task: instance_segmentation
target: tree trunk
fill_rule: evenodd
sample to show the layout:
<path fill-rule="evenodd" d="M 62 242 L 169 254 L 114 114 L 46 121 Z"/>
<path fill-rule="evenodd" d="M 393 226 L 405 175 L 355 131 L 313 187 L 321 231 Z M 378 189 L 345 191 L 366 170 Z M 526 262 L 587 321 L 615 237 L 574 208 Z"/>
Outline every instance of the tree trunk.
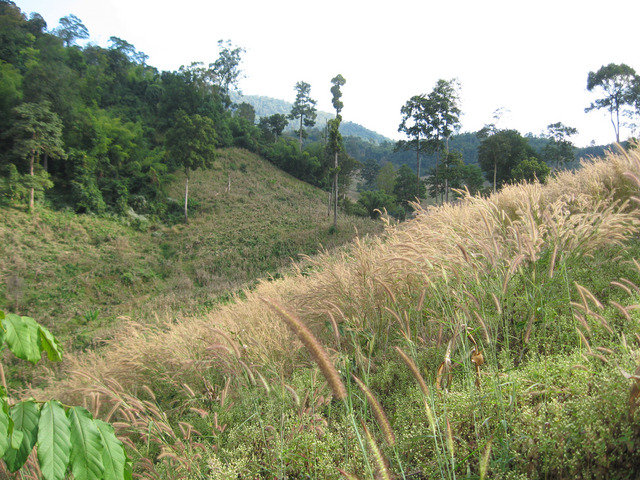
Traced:
<path fill-rule="evenodd" d="M 334 193 L 333 188 L 332 189 L 329 193 L 328 191 L 328 208 L 327 217 L 330 217 L 331 211 L 332 202 L 332 198 Z"/>
<path fill-rule="evenodd" d="M 417 159 L 416 158 L 417 170 L 417 190 L 416 197 L 419 201 L 420 197 L 420 156 L 419 151 L 420 145 L 419 141 L 419 137 L 420 136 L 416 137 L 417 143 L 416 153 Z"/>
<path fill-rule="evenodd" d="M 31 151 L 30 164 L 30 175 L 32 178 L 32 183 L 33 181 L 34 173 L 35 151 L 33 150 Z M 31 212 L 32 212 L 34 208 L 34 190 L 33 183 L 30 189 L 29 210 Z"/>
<path fill-rule="evenodd" d="M 185 194 L 184 209 L 184 215 L 185 223 L 188 223 L 188 191 L 189 181 L 188 172 L 186 172 Z"/>
<path fill-rule="evenodd" d="M 438 176 L 439 156 L 439 146 L 436 151 L 436 155 L 435 176 L 435 200 L 437 205 L 438 203 L 438 195 L 439 191 L 438 186 L 439 179 Z"/>
<path fill-rule="evenodd" d="M 497 170 L 497 162 L 498 161 L 494 162 L 494 171 L 493 188 L 493 193 L 496 193 L 496 188 Z"/>
<path fill-rule="evenodd" d="M 338 201 L 338 153 L 336 150 L 334 158 L 335 159 L 334 164 L 335 169 L 334 178 L 334 221 L 333 223 L 334 229 L 337 229 L 337 223 Z"/>
<path fill-rule="evenodd" d="M 303 119 L 303 115 L 301 115 L 300 117 L 300 121 L 299 138 L 299 150 L 301 153 L 302 149 L 302 135 Z"/>

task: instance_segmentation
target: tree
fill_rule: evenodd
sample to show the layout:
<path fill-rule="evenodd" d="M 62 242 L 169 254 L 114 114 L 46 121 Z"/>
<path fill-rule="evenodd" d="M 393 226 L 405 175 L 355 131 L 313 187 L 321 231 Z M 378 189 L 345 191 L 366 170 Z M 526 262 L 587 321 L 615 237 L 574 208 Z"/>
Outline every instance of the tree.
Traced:
<path fill-rule="evenodd" d="M 339 158 L 339 154 L 344 148 L 342 136 L 339 130 L 340 124 L 342 120 L 341 111 L 344 105 L 341 99 L 342 95 L 341 88 L 347 81 L 339 74 L 331 80 L 332 85 L 331 89 L 332 97 L 332 103 L 336 111 L 336 117 L 328 122 L 329 134 L 329 140 L 328 144 L 330 152 L 334 155 L 334 177 L 333 181 L 334 229 L 337 228 L 338 192 Z"/>
<path fill-rule="evenodd" d="M 167 133 L 167 148 L 170 155 L 175 162 L 183 168 L 186 176 L 185 191 L 184 213 L 185 223 L 188 223 L 188 211 L 189 175 L 190 171 L 200 168 L 209 168 L 215 159 L 216 155 L 216 133 L 212 119 L 198 115 L 189 115 L 179 111 L 174 128 Z"/>
<path fill-rule="evenodd" d="M 391 162 L 386 162 L 380 169 L 377 176 L 376 181 L 376 185 L 378 189 L 390 195 L 393 194 L 397 175 L 394 166 Z"/>
<path fill-rule="evenodd" d="M 633 105 L 633 87 L 636 80 L 636 73 L 634 69 L 625 64 L 617 64 L 612 63 L 603 66 L 596 72 L 589 72 L 587 80 L 587 90 L 590 92 L 598 88 L 602 90 L 604 94 L 603 98 L 596 99 L 589 107 L 585 108 L 585 112 L 589 112 L 596 109 L 606 109 L 609 111 L 611 122 L 613 126 L 616 138 L 616 142 L 620 143 L 620 114 L 624 112 L 625 107 Z"/>
<path fill-rule="evenodd" d="M 513 168 L 521 161 L 536 156 L 535 152 L 528 142 L 526 138 L 522 137 L 520 133 L 515 130 L 501 130 L 491 135 L 483 138 L 478 150 L 478 160 L 481 168 L 489 178 L 493 176 L 493 190 L 496 191 L 498 187 L 512 179 L 511 173 Z"/>
<path fill-rule="evenodd" d="M 396 199 L 393 195 L 389 195 L 383 191 L 379 190 L 373 191 L 365 191 L 361 193 L 358 201 L 367 211 L 371 219 L 376 219 L 380 217 L 382 211 L 386 210 L 391 211 L 396 209 Z"/>
<path fill-rule="evenodd" d="M 460 175 L 461 187 L 466 187 L 466 188 L 472 196 L 476 194 L 482 189 L 485 180 L 483 176 L 481 168 L 477 165 L 473 164 L 474 165 L 465 164 L 461 169 Z"/>
<path fill-rule="evenodd" d="M 445 196 L 445 201 L 449 202 L 449 190 L 452 188 L 460 188 L 464 164 L 461 152 L 451 151 L 445 151 L 442 161 L 440 173 L 436 177 L 434 168 L 427 182 L 430 184 L 430 193 L 436 197 L 438 191 Z"/>
<path fill-rule="evenodd" d="M 362 168 L 360 172 L 360 175 L 363 181 L 362 188 L 364 190 L 375 190 L 375 183 L 376 179 L 381 167 L 378 161 L 371 159 L 365 160 Z"/>
<path fill-rule="evenodd" d="M 545 183 L 550 173 L 550 166 L 534 157 L 530 157 L 522 160 L 511 170 L 511 178 L 515 181 L 519 181 L 533 182 L 537 180 L 542 183 Z"/>
<path fill-rule="evenodd" d="M 435 197 L 437 202 L 438 193 L 439 175 L 438 169 L 440 152 L 444 149 L 444 157 L 447 158 L 449 147 L 449 139 L 453 133 L 459 129 L 461 111 L 459 107 L 459 90 L 460 86 L 457 79 L 446 80 L 440 79 L 436 83 L 434 88 L 427 98 L 426 107 L 426 119 L 427 129 L 425 135 L 429 150 L 436 153 L 435 177 L 436 183 Z M 444 190 L 448 192 L 448 181 L 446 177 L 444 180 Z"/>
<path fill-rule="evenodd" d="M 31 178 L 30 182 L 29 211 L 34 209 L 34 192 L 36 188 L 44 188 L 43 182 L 35 182 L 36 172 L 36 166 L 41 155 L 62 159 L 65 155 L 63 148 L 62 133 L 62 123 L 57 114 L 51 111 L 49 102 L 39 104 L 33 103 L 23 103 L 13 109 L 14 119 L 13 126 L 3 135 L 11 139 L 13 146 L 11 152 L 13 157 L 19 160 L 26 160 L 28 164 L 28 173 Z"/>
<path fill-rule="evenodd" d="M 243 48 L 233 45 L 230 40 L 226 40 L 226 46 L 223 40 L 218 40 L 219 56 L 215 62 L 209 65 L 209 69 L 215 72 L 216 79 L 226 100 L 228 97 L 230 89 L 232 86 L 237 88 L 239 80 L 242 74 L 242 70 L 240 68 L 240 64 L 242 60 L 242 55 L 246 50 Z"/>
<path fill-rule="evenodd" d="M 409 209 L 409 203 L 414 201 L 426 195 L 426 189 L 425 184 L 421 181 L 417 181 L 417 176 L 410 167 L 404 164 L 397 170 L 393 192 L 399 203 L 405 210 Z"/>
<path fill-rule="evenodd" d="M 577 129 L 563 125 L 559 122 L 547 126 L 547 132 L 545 136 L 549 141 L 543 150 L 543 155 L 547 163 L 555 164 L 556 171 L 560 164 L 564 164 L 569 163 L 575 160 L 575 155 L 576 147 L 568 138 L 578 133 Z"/>
<path fill-rule="evenodd" d="M 304 135 L 304 131 L 303 126 L 310 127 L 314 126 L 317 115 L 317 111 L 315 106 L 317 102 L 310 98 L 310 90 L 311 86 L 307 83 L 301 81 L 296 83 L 295 88 L 297 93 L 289 118 L 293 120 L 295 119 L 299 119 L 299 129 L 297 132 L 299 135 L 299 151 L 302 152 L 302 139 Z"/>
<path fill-rule="evenodd" d="M 411 148 L 415 148 L 416 154 L 416 170 L 419 183 L 421 168 L 420 154 L 421 152 L 421 145 L 420 140 L 426 136 L 427 132 L 427 98 L 423 95 L 418 95 L 410 98 L 401 109 L 402 120 L 397 130 L 406 134 L 411 140 L 407 142 L 401 141 L 396 144 L 396 150 L 407 150 Z"/>
<path fill-rule="evenodd" d="M 89 38 L 89 31 L 79 18 L 72 14 L 61 18 L 59 21 L 60 26 L 53 31 L 58 37 L 62 39 L 66 46 L 68 47 L 74 44 L 76 40 L 86 39 Z"/>

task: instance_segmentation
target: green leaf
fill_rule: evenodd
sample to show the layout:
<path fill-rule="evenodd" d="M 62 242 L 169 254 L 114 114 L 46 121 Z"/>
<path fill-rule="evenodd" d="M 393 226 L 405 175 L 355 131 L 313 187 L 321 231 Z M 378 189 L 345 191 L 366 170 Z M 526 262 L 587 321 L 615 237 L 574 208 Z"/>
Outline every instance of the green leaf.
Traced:
<path fill-rule="evenodd" d="M 63 349 L 56 337 L 54 337 L 52 333 L 42 325 L 39 325 L 39 347 L 41 351 L 46 351 L 49 361 L 61 361 L 62 359 Z"/>
<path fill-rule="evenodd" d="M 105 480 L 112 480 L 110 479 L 122 480 L 125 476 L 125 469 L 128 459 L 123 444 L 116 436 L 113 428 L 109 423 L 96 419 L 95 421 L 102 439 L 104 447 L 102 457 L 104 468 L 104 476 Z"/>
<path fill-rule="evenodd" d="M 0 398 L 0 456 L 1 458 L 9 447 L 10 443 L 9 435 L 10 431 L 10 426 L 11 418 L 9 415 L 9 410 L 7 402 L 4 398 Z"/>
<path fill-rule="evenodd" d="M 7 332 L 6 340 L 9 347 L 16 357 L 29 361 L 35 364 L 40 360 L 41 354 L 38 345 L 38 325 L 31 317 L 23 317 L 13 314 L 8 314 L 2 322 Z"/>
<path fill-rule="evenodd" d="M 38 458 L 43 477 L 47 480 L 64 480 L 67 467 L 69 463 L 71 446 L 70 441 L 70 423 L 61 404 L 57 401 L 53 400 L 45 403 L 41 410 L 38 426 Z"/>
<path fill-rule="evenodd" d="M 75 480 L 95 480 L 103 477 L 104 468 L 102 460 L 102 454 L 104 447 L 102 443 L 100 434 L 91 414 L 85 408 L 76 406 L 69 409 L 67 414 L 71 424 L 71 453 L 70 458 L 72 470 Z"/>
<path fill-rule="evenodd" d="M 8 448 L 3 457 L 10 471 L 15 472 L 24 464 L 32 450 L 37 440 L 38 424 L 40 413 L 38 406 L 32 401 L 26 401 L 15 404 L 10 410 L 10 415 L 13 421 L 12 445 Z"/>

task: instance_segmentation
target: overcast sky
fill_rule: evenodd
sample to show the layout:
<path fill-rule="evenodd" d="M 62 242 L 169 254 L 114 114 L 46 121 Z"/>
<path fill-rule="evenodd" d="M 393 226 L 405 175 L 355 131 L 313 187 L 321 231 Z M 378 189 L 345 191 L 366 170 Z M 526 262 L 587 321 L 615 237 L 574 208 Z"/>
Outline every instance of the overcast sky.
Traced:
<path fill-rule="evenodd" d="M 61 17 L 72 13 L 81 19 L 91 33 L 91 41 L 106 48 L 110 36 L 121 37 L 149 56 L 148 63 L 162 70 L 175 70 L 196 60 L 211 64 L 217 57 L 217 41 L 222 38 L 246 49 L 241 66 L 246 76 L 239 85 L 246 95 L 264 95 L 293 102 L 295 83 L 301 80 L 311 84 L 311 94 L 321 110 L 331 111 L 330 79 L 339 73 L 348 81 L 343 89 L 343 117 L 393 139 L 404 138 L 396 131 L 401 120 L 400 108 L 411 96 L 430 92 L 438 79 L 457 78 L 461 85 L 462 131 L 475 131 L 491 121 L 493 112 L 500 107 L 509 111 L 498 126 L 540 135 L 550 123 L 560 122 L 578 129 L 580 134 L 573 139 L 577 145 L 602 144 L 616 140 L 607 112 L 583 112 L 597 96 L 586 91 L 587 73 L 609 63 L 626 63 L 640 72 L 640 56 L 637 23 L 640 13 L 640 0 L 436 0 L 352 0 L 307 2 L 303 0 L 14 0 L 24 13 L 39 12 L 53 30 Z M 623 129 L 621 139 L 631 134 L 630 129 Z"/>

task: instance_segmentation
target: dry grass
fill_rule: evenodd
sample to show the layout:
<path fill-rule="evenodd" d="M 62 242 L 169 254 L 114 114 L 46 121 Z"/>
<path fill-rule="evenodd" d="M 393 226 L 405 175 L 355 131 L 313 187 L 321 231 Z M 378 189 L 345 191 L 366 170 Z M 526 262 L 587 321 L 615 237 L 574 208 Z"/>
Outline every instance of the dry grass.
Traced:
<path fill-rule="evenodd" d="M 609 154 L 605 159 L 584 162 L 579 172 L 561 172 L 546 185 L 530 184 L 509 186 L 488 198 L 468 197 L 458 204 L 417 210 L 415 219 L 397 226 L 389 226 L 383 237 L 357 241 L 337 254 L 325 253 L 307 260 L 306 274 L 299 270 L 277 281 L 264 281 L 232 304 L 220 307 L 208 315 L 145 327 L 132 321 L 101 355 L 89 354 L 71 360 L 72 369 L 85 374 L 69 376 L 53 385 L 59 398 L 85 394 L 98 385 L 103 391 L 135 393 L 137 384 L 163 385 L 189 398 L 189 389 L 201 388 L 215 372 L 222 383 L 224 377 L 238 379 L 261 369 L 281 378 L 308 359 L 303 343 L 280 318 L 283 311 L 310 330 L 301 336 L 350 346 L 340 332 L 373 332 L 378 346 L 391 340 L 391 329 L 409 345 L 442 343 L 442 322 L 455 332 L 473 325 L 488 345 L 496 338 L 498 326 L 484 322 L 478 293 L 458 286 L 472 283 L 486 287 L 485 295 L 500 313 L 511 277 L 524 266 L 546 254 L 552 259 L 544 274 L 550 276 L 569 255 L 588 255 L 605 245 L 622 242 L 640 228 L 637 212 L 627 204 L 636 190 L 632 176 L 640 177 L 640 153 Z M 413 360 L 401 350 L 397 350 L 426 395 L 430 392 Z M 590 292 L 577 288 L 583 299 L 582 309 L 592 315 Z M 381 475 L 385 475 L 384 461 L 373 451 Z M 452 454 L 454 443 L 447 418 L 447 440 Z M 419 317 L 421 328 L 411 327 L 411 315 Z M 491 446 L 485 446 L 484 473 Z M 429 404 L 425 404 L 432 428 L 434 424 Z M 438 297 L 451 297 L 452 301 L 438 303 Z M 429 310 L 422 308 L 426 298 L 430 300 Z M 582 332 L 578 331 L 588 349 L 590 345 Z M 314 360 L 319 356 L 307 345 Z M 329 348 L 329 361 L 336 361 Z M 460 344 L 467 335 L 459 334 Z"/>

